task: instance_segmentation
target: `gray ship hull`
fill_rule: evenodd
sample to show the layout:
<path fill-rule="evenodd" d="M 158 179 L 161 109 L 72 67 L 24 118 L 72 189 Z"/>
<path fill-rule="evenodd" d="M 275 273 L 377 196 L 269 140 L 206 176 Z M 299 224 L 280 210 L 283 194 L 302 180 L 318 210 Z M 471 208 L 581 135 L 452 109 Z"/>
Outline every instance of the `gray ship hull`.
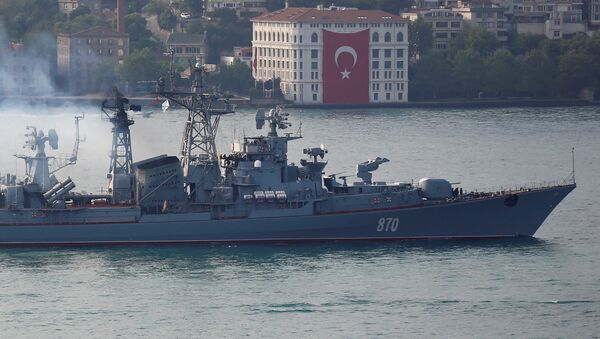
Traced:
<path fill-rule="evenodd" d="M 11 225 L 11 215 L 17 211 L 3 210 L 0 214 L 0 246 L 58 245 L 70 246 L 111 244 L 228 242 L 295 241 L 381 239 L 477 238 L 533 236 L 553 209 L 576 187 L 572 184 L 520 192 L 514 206 L 507 206 L 507 196 L 489 196 L 480 199 L 391 209 L 341 212 L 329 214 L 285 215 L 267 217 L 257 216 L 247 218 L 214 220 L 206 213 L 197 213 L 146 215 L 128 220 L 129 209 L 120 209 L 121 216 L 111 215 L 109 210 L 101 212 L 107 215 L 77 223 L 69 222 L 68 218 L 61 216 L 62 222 L 34 222 Z M 34 214 L 41 211 L 27 211 Z"/>

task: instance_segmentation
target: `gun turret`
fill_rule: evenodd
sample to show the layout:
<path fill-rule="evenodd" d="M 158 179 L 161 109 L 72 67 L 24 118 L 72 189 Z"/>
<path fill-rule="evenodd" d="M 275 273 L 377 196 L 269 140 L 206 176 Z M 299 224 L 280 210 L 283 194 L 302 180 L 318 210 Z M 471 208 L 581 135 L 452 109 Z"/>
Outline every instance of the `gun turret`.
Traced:
<path fill-rule="evenodd" d="M 389 159 L 385 158 L 377 157 L 377 158 L 360 163 L 357 166 L 357 172 L 356 176 L 362 179 L 364 183 L 368 184 L 372 184 L 372 172 L 378 169 L 380 165 L 384 163 L 389 162 Z"/>

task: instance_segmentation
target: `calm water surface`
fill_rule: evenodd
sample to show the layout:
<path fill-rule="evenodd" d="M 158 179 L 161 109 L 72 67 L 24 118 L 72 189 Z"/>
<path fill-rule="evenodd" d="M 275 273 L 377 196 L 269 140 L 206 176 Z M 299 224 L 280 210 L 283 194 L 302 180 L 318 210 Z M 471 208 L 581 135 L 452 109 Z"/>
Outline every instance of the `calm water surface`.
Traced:
<path fill-rule="evenodd" d="M 570 147 L 576 148 L 576 174 L 579 187 L 552 213 L 534 239 L 491 241 L 428 241 L 336 243 L 285 245 L 202 246 L 20 249 L 0 249 L 0 332 L 2 337 L 213 337 L 217 336 L 304 337 L 430 337 L 599 337 L 600 329 L 600 108 L 587 107 L 546 109 L 521 108 L 478 110 L 409 110 L 397 109 L 329 111 L 291 110 L 292 133 L 300 127 L 305 138 L 290 144 L 290 161 L 299 161 L 302 148 L 324 144 L 329 150 L 327 171 L 353 174 L 355 163 L 382 155 L 391 159 L 375 175 L 376 180 L 410 181 L 425 177 L 445 177 L 469 189 L 494 189 L 562 179 L 571 173 Z M 74 139 L 72 115 L 87 111 L 81 129 L 87 140 L 82 144 L 78 166 L 65 169 L 58 176 L 72 176 L 79 190 L 96 191 L 105 185 L 111 129 L 95 109 L 68 107 L 39 112 L 16 107 L 0 112 L 0 172 L 23 172 L 23 165 L 12 158 L 12 154 L 26 152 L 21 148 L 25 125 L 58 129 L 62 151 L 69 152 Z M 184 118 L 180 112 L 156 113 L 149 119 L 138 118 L 132 129 L 134 155 L 137 160 L 161 153 L 177 154 Z M 254 133 L 253 111 L 244 111 L 223 118 L 218 144 L 220 153 L 226 153 L 232 141 Z"/>

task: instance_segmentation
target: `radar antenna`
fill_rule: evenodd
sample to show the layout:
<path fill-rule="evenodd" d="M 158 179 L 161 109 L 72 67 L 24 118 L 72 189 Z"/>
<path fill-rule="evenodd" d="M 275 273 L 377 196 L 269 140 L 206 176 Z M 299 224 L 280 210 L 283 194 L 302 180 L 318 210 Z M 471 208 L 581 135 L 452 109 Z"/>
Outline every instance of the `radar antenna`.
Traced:
<path fill-rule="evenodd" d="M 71 154 L 60 157 L 47 157 L 52 160 L 52 169 L 50 170 L 50 174 L 53 174 L 62 169 L 68 166 L 76 164 L 78 155 L 79 146 L 81 142 L 85 142 L 85 138 L 81 139 L 80 136 L 80 131 L 79 126 L 80 120 L 85 119 L 83 114 L 79 116 L 75 116 L 76 135 L 73 150 Z"/>

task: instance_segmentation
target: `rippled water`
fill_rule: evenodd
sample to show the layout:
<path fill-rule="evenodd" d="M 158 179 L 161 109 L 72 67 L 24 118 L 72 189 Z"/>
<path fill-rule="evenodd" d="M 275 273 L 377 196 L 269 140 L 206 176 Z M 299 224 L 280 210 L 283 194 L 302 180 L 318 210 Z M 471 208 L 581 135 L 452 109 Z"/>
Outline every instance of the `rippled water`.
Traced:
<path fill-rule="evenodd" d="M 520 186 L 534 182 L 562 179 L 571 173 L 571 146 L 576 148 L 576 174 L 579 187 L 554 211 L 534 238 L 493 241 L 421 241 L 212 246 L 0 249 L 0 332 L 2 337 L 92 337 L 137 336 L 160 337 L 240 336 L 349 337 L 359 336 L 528 337 L 588 337 L 600 335 L 600 205 L 600 108 L 583 107 L 550 109 L 414 110 L 292 111 L 290 132 L 296 132 L 301 122 L 304 138 L 290 146 L 290 161 L 298 161 L 302 148 L 324 144 L 330 150 L 328 171 L 353 174 L 355 163 L 381 155 L 390 158 L 374 178 L 408 181 L 422 177 L 445 177 L 469 189 Z M 0 113 L 0 172 L 23 171 L 23 166 L 10 157 L 20 151 L 24 125 L 58 129 L 62 149 L 69 152 L 73 139 L 72 115 L 83 108 L 66 108 L 34 113 L 12 108 Z M 94 191 L 105 185 L 111 129 L 95 110 L 89 108 L 81 130 L 88 138 L 81 148 L 79 165 L 59 173 L 72 176 L 80 190 Z M 132 129 L 134 154 L 137 160 L 160 153 L 177 153 L 184 116 L 178 112 L 156 113 L 149 119 L 138 118 Z M 253 112 L 245 111 L 223 118 L 219 146 L 222 154 L 234 138 L 254 134 Z"/>

